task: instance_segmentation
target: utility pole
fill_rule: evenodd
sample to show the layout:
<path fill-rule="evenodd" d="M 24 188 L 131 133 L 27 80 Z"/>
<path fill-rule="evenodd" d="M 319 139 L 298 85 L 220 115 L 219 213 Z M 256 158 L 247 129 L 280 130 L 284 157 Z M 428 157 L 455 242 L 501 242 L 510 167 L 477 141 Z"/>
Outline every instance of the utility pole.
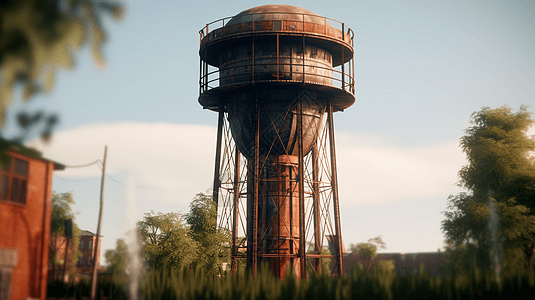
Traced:
<path fill-rule="evenodd" d="M 107 144 L 105 147 L 104 154 L 102 170 L 101 186 L 100 195 L 100 205 L 98 223 L 95 243 L 94 244 L 92 265 L 91 288 L 90 300 L 94 300 L 96 298 L 97 276 L 97 252 L 99 245 L 99 241 L 102 219 L 103 204 L 103 200 L 105 177 L 106 162 L 107 152 Z"/>

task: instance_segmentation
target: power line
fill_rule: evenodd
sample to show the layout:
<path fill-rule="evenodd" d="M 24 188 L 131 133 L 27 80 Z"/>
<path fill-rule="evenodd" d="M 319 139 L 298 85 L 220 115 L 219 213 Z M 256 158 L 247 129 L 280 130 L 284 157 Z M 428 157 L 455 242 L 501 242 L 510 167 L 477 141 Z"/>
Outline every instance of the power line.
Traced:
<path fill-rule="evenodd" d="M 107 177 L 111 180 L 115 182 L 124 186 L 128 186 L 128 184 L 126 184 L 118 180 L 117 180 L 110 176 L 111 175 L 106 174 L 106 178 Z M 135 188 L 144 189 L 151 189 L 156 190 L 160 188 L 150 187 L 146 187 L 134 185 L 133 187 Z M 98 165 L 101 170 L 102 168 L 102 162 L 99 161 L 100 164 Z"/>
<path fill-rule="evenodd" d="M 99 159 L 91 163 L 83 165 L 71 166 L 64 166 L 67 168 L 81 168 L 90 166 L 96 164 L 102 170 L 103 165 L 102 161 Z M 94 180 L 93 179 L 89 179 L 71 180 L 59 177 L 60 176 L 54 175 L 57 178 L 66 181 L 74 182 L 78 182 L 90 180 Z M 106 174 L 106 177 L 115 182 L 124 186 L 128 186 L 128 185 L 115 179 L 109 175 Z M 137 185 L 133 187 L 135 188 L 144 189 L 153 189 L 155 190 L 160 188 L 137 186 Z"/>
<path fill-rule="evenodd" d="M 95 161 L 94 162 L 83 165 L 69 166 L 64 166 L 67 168 L 80 168 L 87 167 L 100 162 L 100 159 L 99 159 Z"/>
<path fill-rule="evenodd" d="M 124 186 L 128 186 L 128 185 L 117 180 L 111 177 L 110 175 L 106 175 L 106 177 L 107 177 L 113 181 Z M 150 187 L 146 187 L 140 186 L 134 185 L 136 186 L 132 186 L 135 188 L 146 189 L 153 189 L 155 190 L 160 188 Z"/>
<path fill-rule="evenodd" d="M 95 178 L 89 178 L 74 180 L 67 179 L 60 177 L 56 175 L 54 175 L 54 177 L 64 181 L 73 182 L 79 182 L 91 180 L 95 180 Z"/>

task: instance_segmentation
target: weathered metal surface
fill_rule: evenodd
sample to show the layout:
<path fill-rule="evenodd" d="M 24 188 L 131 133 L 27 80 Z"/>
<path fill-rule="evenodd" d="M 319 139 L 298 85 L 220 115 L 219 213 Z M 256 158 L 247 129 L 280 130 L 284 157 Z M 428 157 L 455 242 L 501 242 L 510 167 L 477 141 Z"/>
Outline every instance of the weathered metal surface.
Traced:
<path fill-rule="evenodd" d="M 353 33 L 344 23 L 338 23 L 341 29 L 335 29 L 329 22 L 338 22 L 318 15 L 304 9 L 286 5 L 267 5 L 247 10 L 228 20 L 221 28 L 208 30 L 213 27 L 208 26 L 201 30 L 200 57 L 201 57 L 199 102 L 204 108 L 214 110 L 225 109 L 224 105 L 226 101 L 236 89 L 253 89 L 259 86 L 287 85 L 296 84 L 305 85 L 306 89 L 312 90 L 325 94 L 333 104 L 336 111 L 341 111 L 355 103 L 353 60 Z"/>
<path fill-rule="evenodd" d="M 267 260 L 273 273 L 279 277 L 284 278 L 288 268 L 292 268 L 291 259 L 288 255 L 293 256 L 294 253 L 298 253 L 301 248 L 299 244 L 300 232 L 302 232 L 297 221 L 301 219 L 299 212 L 299 197 L 300 193 L 299 186 L 297 182 L 298 178 L 296 170 L 298 163 L 298 157 L 289 155 L 271 155 L 262 159 L 263 166 L 259 182 L 259 222 L 260 220 L 258 235 L 261 256 L 265 258 L 269 255 L 274 255 L 272 259 Z M 299 275 L 299 262 L 293 266 Z"/>
<path fill-rule="evenodd" d="M 200 31 L 201 56 L 212 65 L 217 66 L 217 61 L 214 55 L 209 53 L 202 53 L 203 48 L 207 46 L 222 46 L 217 44 L 225 45 L 237 38 L 253 34 L 260 36 L 265 34 L 269 35 L 276 32 L 286 35 L 300 36 L 305 35 L 317 42 L 321 42 L 323 46 L 337 52 L 341 50 L 339 49 L 334 49 L 338 43 L 342 43 L 347 49 L 343 50 L 353 53 L 353 33 L 351 29 L 336 20 L 320 16 L 305 9 L 293 6 L 285 5 L 265 5 L 246 10 L 233 17 L 227 18 L 212 22 Z M 338 53 L 334 66 L 350 60 L 341 60 Z M 337 25 L 338 28 L 332 27 L 331 22 Z"/>
<path fill-rule="evenodd" d="M 300 91 L 293 89 L 270 89 L 264 90 L 237 92 L 232 100 L 227 103 L 228 119 L 230 123 L 232 134 L 239 150 L 248 158 L 252 158 L 254 151 L 254 132 L 251 130 L 256 119 L 254 100 L 257 96 L 261 102 L 259 127 L 260 141 L 260 155 L 298 155 L 297 136 L 296 132 L 298 115 L 296 105 Z M 305 155 L 309 152 L 318 134 L 322 118 L 325 111 L 326 99 L 322 99 L 319 94 L 306 92 L 306 99 L 303 99 L 304 110 L 303 123 L 303 146 Z"/>

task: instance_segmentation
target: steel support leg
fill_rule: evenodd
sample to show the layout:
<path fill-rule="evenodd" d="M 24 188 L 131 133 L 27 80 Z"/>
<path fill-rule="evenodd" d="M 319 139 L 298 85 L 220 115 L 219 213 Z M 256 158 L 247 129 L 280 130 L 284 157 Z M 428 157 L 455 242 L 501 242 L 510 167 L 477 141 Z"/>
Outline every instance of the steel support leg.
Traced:
<path fill-rule="evenodd" d="M 303 136 L 303 126 L 302 122 L 303 108 L 303 99 L 302 96 L 298 103 L 297 127 L 298 133 L 298 159 L 299 191 L 299 247 L 300 269 L 300 278 L 306 278 L 306 241 L 305 218 L 304 187 L 304 179 Z"/>
<path fill-rule="evenodd" d="M 322 247 L 321 224 L 320 198 L 319 191 L 319 167 L 318 163 L 319 155 L 317 140 L 312 149 L 312 165 L 313 187 L 313 192 L 312 196 L 313 204 L 314 235 L 315 245 L 314 249 L 317 254 L 321 254 Z M 317 274 L 321 273 L 321 258 L 316 258 L 318 259 L 314 259 L 314 269 Z"/>
<path fill-rule="evenodd" d="M 336 248 L 336 263 L 335 272 L 337 272 L 339 276 L 344 276 L 342 247 L 341 228 L 340 220 L 339 199 L 338 191 L 337 172 L 336 165 L 335 144 L 334 135 L 333 112 L 332 103 L 329 103 L 328 110 L 328 122 L 329 142 L 330 146 L 331 166 L 331 182 L 333 202 L 333 207 L 335 220 Z"/>
<path fill-rule="evenodd" d="M 256 278 L 258 263 L 258 209 L 259 187 L 259 179 L 260 139 L 260 105 L 257 97 L 256 106 L 256 113 L 253 119 L 253 129 L 255 133 L 254 142 L 254 156 L 253 161 L 248 164 L 249 168 L 248 175 L 248 217 L 247 240 L 248 244 L 247 259 L 247 268 L 252 272 L 254 277 Z"/>
<path fill-rule="evenodd" d="M 213 193 L 213 200 L 216 204 L 216 207 L 218 207 L 219 194 L 219 190 L 221 185 L 220 175 L 221 159 L 221 147 L 222 141 L 223 129 L 224 111 L 220 106 L 219 110 L 218 123 L 218 127 L 216 147 L 215 167 L 214 170 Z"/>
<path fill-rule="evenodd" d="M 238 233 L 239 211 L 240 187 L 240 153 L 237 147 L 235 149 L 235 157 L 234 180 L 234 184 L 233 188 L 234 192 L 233 207 L 232 235 L 232 250 L 231 273 L 233 275 L 235 275 L 237 271 L 237 266 L 238 244 Z"/>

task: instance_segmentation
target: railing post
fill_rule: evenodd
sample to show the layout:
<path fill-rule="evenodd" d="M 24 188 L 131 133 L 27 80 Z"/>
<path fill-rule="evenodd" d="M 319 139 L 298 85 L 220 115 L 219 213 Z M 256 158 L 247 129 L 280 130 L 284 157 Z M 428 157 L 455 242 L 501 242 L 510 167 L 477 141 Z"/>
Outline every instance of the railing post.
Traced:
<path fill-rule="evenodd" d="M 343 42 L 342 44 L 342 50 L 341 54 L 342 60 L 342 67 L 341 65 L 342 73 L 342 88 L 345 92 L 345 66 L 344 47 Z M 344 35 L 345 35 L 344 30 L 345 32 L 345 26 L 343 22 L 342 24 L 342 41 L 344 41 L 345 40 Z"/>
<path fill-rule="evenodd" d="M 302 65 L 303 71 L 302 69 L 303 78 L 302 80 L 304 84 L 305 82 L 305 54 L 306 50 L 305 39 L 305 35 L 303 32 L 302 50 Z"/>

